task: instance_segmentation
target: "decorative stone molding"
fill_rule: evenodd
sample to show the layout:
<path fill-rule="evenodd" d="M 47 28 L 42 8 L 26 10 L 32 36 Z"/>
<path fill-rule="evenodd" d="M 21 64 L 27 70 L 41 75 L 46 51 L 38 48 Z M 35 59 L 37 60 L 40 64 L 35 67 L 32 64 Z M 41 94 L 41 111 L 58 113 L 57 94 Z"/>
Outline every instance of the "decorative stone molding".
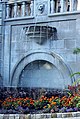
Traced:
<path fill-rule="evenodd" d="M 38 9 L 42 15 L 43 11 L 44 12 L 45 5 L 44 4 L 40 4 L 38 7 Z"/>

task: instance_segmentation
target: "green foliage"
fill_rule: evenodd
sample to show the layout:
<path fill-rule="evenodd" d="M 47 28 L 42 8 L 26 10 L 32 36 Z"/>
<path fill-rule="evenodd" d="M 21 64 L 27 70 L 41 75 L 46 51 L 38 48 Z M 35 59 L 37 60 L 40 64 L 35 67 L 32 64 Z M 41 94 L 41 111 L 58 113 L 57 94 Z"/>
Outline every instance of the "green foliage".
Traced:
<path fill-rule="evenodd" d="M 76 48 L 75 50 L 74 48 L 73 54 L 79 54 L 80 52 L 80 48 Z"/>
<path fill-rule="evenodd" d="M 78 83 L 80 83 L 80 78 L 79 78 L 75 81 L 74 81 L 72 85 L 74 86 L 75 85 Z M 72 77 L 76 75 L 80 76 L 80 72 L 76 72 L 76 73 L 71 74 L 71 78 Z"/>

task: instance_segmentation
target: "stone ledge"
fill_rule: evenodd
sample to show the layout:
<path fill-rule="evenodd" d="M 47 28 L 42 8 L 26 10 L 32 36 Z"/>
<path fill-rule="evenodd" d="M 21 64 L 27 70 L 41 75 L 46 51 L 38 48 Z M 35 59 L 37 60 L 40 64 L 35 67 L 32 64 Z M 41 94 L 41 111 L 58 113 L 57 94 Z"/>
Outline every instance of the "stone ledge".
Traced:
<path fill-rule="evenodd" d="M 80 112 L 71 112 L 67 113 L 54 113 L 50 114 L 52 113 L 40 114 L 0 114 L 0 119 L 54 119 L 52 118 L 57 119 L 80 119 Z"/>

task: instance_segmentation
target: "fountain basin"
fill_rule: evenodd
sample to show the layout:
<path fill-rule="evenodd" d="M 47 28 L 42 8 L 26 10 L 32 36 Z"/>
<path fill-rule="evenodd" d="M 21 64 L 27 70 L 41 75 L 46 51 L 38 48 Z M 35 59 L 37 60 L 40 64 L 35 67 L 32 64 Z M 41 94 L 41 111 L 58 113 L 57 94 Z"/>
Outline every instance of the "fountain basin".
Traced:
<path fill-rule="evenodd" d="M 36 43 L 41 44 L 48 39 L 49 39 L 53 36 L 54 38 L 54 33 L 56 32 L 56 28 L 48 26 L 43 26 L 39 25 L 41 26 L 37 25 L 33 25 L 35 26 L 30 26 L 25 28 L 26 30 L 25 29 L 28 40 L 29 39 L 34 39 Z"/>

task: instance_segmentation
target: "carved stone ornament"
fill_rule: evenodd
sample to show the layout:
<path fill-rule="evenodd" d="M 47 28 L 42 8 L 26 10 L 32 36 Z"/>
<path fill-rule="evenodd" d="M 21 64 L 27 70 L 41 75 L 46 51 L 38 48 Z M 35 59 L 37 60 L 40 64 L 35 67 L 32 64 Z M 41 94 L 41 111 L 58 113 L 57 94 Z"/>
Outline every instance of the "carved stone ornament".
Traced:
<path fill-rule="evenodd" d="M 43 11 L 44 13 L 45 5 L 44 4 L 40 4 L 38 7 L 38 9 L 42 15 Z"/>

